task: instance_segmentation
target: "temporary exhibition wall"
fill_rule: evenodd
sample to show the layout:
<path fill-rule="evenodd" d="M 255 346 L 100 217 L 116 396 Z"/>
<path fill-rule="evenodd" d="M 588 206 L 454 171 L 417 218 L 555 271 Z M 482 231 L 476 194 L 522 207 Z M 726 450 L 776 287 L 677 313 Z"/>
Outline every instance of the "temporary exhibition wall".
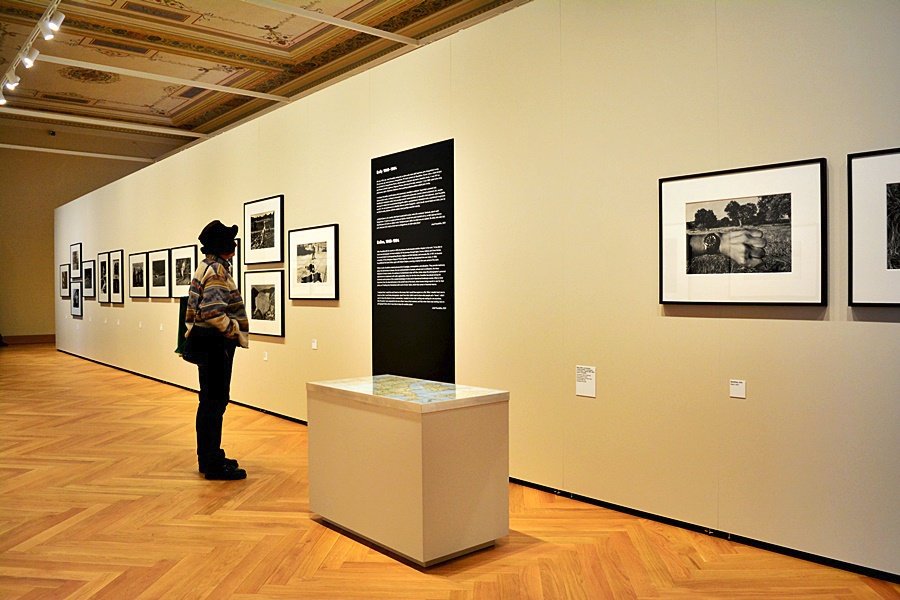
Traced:
<path fill-rule="evenodd" d="M 457 382 L 510 391 L 510 472 L 514 477 L 659 515 L 871 568 L 900 573 L 900 376 L 900 313 L 897 308 L 850 309 L 847 305 L 847 153 L 900 146 L 896 101 L 900 94 L 900 39 L 887 24 L 900 22 L 900 4 L 890 0 L 815 2 L 616 2 L 538 0 L 312 95 L 76 200 L 56 211 L 55 263 L 67 263 L 70 243 L 82 242 L 86 257 L 124 247 L 125 254 L 191 243 L 209 219 L 242 224 L 243 202 L 284 193 L 286 228 L 340 224 L 340 301 L 287 301 L 285 338 L 252 336 L 251 348 L 236 357 L 233 399 L 292 417 L 306 418 L 305 381 L 366 375 L 371 367 L 370 159 L 447 138 L 455 141 Z M 658 305 L 658 178 L 819 157 L 827 158 L 828 306 Z M 82 319 L 71 318 L 67 300 L 55 305 L 59 349 L 184 386 L 195 386 L 195 373 L 174 355 L 177 300 L 127 300 L 121 307 L 88 302 Z M 575 396 L 575 365 L 597 366 L 597 398 Z M 729 379 L 746 380 L 747 399 L 729 399 Z"/>

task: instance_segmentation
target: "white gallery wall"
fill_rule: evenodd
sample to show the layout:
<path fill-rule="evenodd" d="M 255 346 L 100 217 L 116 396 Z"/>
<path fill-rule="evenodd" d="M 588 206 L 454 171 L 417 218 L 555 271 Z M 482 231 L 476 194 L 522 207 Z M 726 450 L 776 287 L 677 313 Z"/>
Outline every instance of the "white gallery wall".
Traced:
<path fill-rule="evenodd" d="M 190 244 L 209 219 L 242 224 L 244 202 L 284 193 L 286 229 L 340 223 L 340 301 L 327 303 L 287 301 L 285 338 L 251 337 L 251 349 L 237 353 L 232 399 L 289 416 L 306 419 L 305 381 L 371 374 L 370 159 L 452 137 L 455 141 L 457 382 L 510 390 L 511 476 L 683 521 L 891 573 L 900 571 L 900 308 L 852 310 L 847 307 L 847 153 L 900 146 L 900 38 L 889 24 L 900 23 L 900 4 L 894 0 L 623 2 L 591 0 L 537 0 L 321 91 L 56 209 L 55 263 L 68 263 L 69 244 L 82 241 L 85 258 L 122 247 L 128 253 Z M 658 301 L 658 178 L 819 157 L 828 158 L 828 307 L 659 306 Z M 70 318 L 68 301 L 56 298 L 56 330 L 59 349 L 184 386 L 196 387 L 196 373 L 174 355 L 177 300 L 127 300 L 122 307 L 87 301 L 83 319 Z M 575 397 L 575 365 L 597 365 L 597 399 Z M 747 380 L 747 400 L 728 398 L 728 380 Z"/>

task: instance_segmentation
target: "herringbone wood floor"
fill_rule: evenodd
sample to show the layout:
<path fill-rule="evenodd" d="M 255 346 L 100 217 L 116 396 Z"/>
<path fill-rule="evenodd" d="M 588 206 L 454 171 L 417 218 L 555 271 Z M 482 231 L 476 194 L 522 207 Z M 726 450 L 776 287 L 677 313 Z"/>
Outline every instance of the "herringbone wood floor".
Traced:
<path fill-rule="evenodd" d="M 193 428 L 194 394 L 61 353 L 48 346 L 14 346 L 0 349 L 0 599 L 69 598 L 237 598 L 437 599 L 774 598 L 900 598 L 899 586 L 626 515 L 516 485 L 510 485 L 511 533 L 495 547 L 427 570 L 413 568 L 318 523 L 308 509 L 306 427 L 239 406 L 230 406 L 226 415 L 226 448 L 251 474 L 244 482 L 207 482 L 196 471 Z"/>

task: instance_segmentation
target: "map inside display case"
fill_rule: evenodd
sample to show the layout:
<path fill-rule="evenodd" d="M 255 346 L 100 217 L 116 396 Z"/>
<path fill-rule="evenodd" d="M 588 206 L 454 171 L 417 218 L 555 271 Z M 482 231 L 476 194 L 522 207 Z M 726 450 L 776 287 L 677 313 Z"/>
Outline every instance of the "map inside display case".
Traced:
<path fill-rule="evenodd" d="M 418 379 L 394 375 L 377 375 L 377 376 L 354 378 L 312 383 L 332 390 L 351 394 L 358 400 L 372 404 L 394 405 L 398 408 L 420 412 L 448 409 L 471 404 L 477 404 L 499 400 L 501 395 L 508 394 L 499 390 Z"/>

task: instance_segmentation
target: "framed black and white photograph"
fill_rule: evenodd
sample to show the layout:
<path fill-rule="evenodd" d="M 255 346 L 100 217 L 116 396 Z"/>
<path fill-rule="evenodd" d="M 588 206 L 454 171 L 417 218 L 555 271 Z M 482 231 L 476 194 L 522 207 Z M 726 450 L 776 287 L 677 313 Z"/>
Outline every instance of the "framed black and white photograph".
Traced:
<path fill-rule="evenodd" d="M 243 259 L 245 264 L 255 264 L 279 262 L 283 262 L 283 195 L 278 195 L 244 203 L 244 232 L 245 250 Z"/>
<path fill-rule="evenodd" d="M 95 260 L 84 260 L 82 264 L 83 298 L 96 298 L 96 289 L 95 285 L 96 275 Z"/>
<path fill-rule="evenodd" d="M 188 245 L 171 249 L 171 293 L 172 297 L 179 297 L 188 296 L 193 275 L 198 265 L 198 251 L 196 245 Z"/>
<path fill-rule="evenodd" d="M 900 148 L 848 154 L 849 247 L 849 305 L 854 306 L 900 306 Z"/>
<path fill-rule="evenodd" d="M 253 334 L 284 337 L 284 273 L 280 270 L 267 270 L 265 271 L 249 271 L 245 273 L 245 285 L 243 294 L 249 318 L 249 331 Z"/>
<path fill-rule="evenodd" d="M 309 300 L 335 300 L 339 299 L 338 270 L 338 224 L 326 225 L 292 230 L 288 232 L 288 248 L 287 271 L 290 299 Z"/>
<path fill-rule="evenodd" d="M 110 302 L 114 304 L 120 304 L 124 303 L 125 268 L 124 257 L 124 250 L 117 250 L 109 252 L 109 284 Z"/>
<path fill-rule="evenodd" d="M 81 318 L 83 315 L 83 308 L 84 302 L 82 281 L 71 281 L 71 295 L 70 312 L 73 317 Z"/>
<path fill-rule="evenodd" d="M 109 252 L 98 253 L 97 262 L 97 297 L 99 302 L 104 303 L 110 302 L 109 272 L 110 274 Z"/>
<path fill-rule="evenodd" d="M 70 245 L 70 276 L 72 280 L 79 280 L 82 276 L 82 266 L 81 264 L 83 259 L 82 252 L 82 243 L 78 242 Z"/>
<path fill-rule="evenodd" d="M 147 267 L 148 296 L 155 298 L 167 298 L 171 296 L 170 287 L 170 260 L 169 249 L 163 249 L 161 250 L 152 251 L 147 254 Z"/>
<path fill-rule="evenodd" d="M 128 261 L 128 270 L 127 274 L 129 283 L 129 297 L 134 298 L 143 298 L 148 296 L 148 269 L 147 260 L 148 254 L 145 252 L 129 254 Z"/>
<path fill-rule="evenodd" d="M 819 158 L 807 160 L 659 179 L 660 225 L 660 277 L 659 300 L 661 304 L 726 304 L 825 305 L 827 301 L 826 276 L 826 159 Z"/>
<path fill-rule="evenodd" d="M 69 298 L 71 293 L 70 264 L 64 264 L 59 266 L 59 276 L 60 274 L 59 282 L 60 296 L 63 298 Z"/>

